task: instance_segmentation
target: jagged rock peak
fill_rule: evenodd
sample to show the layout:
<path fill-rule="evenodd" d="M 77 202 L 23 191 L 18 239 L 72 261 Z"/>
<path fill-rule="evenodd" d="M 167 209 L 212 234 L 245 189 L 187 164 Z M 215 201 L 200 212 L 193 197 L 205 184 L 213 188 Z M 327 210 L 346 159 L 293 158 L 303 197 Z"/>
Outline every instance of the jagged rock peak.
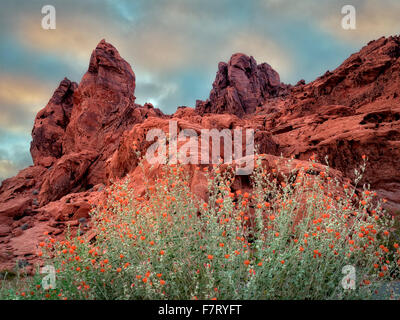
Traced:
<path fill-rule="evenodd" d="M 134 93 L 135 89 L 135 75 L 129 63 L 122 58 L 116 48 L 111 44 L 102 39 L 93 51 L 90 60 L 88 70 L 83 77 L 79 86 L 79 90 L 83 93 L 88 92 L 93 93 L 92 87 L 105 89 L 130 98 L 133 103 L 135 99 Z"/>
<path fill-rule="evenodd" d="M 59 85 L 57 88 L 54 92 L 52 97 L 49 102 L 51 102 L 57 104 L 63 103 L 65 99 L 67 99 L 72 96 L 73 93 L 76 89 L 78 85 L 77 83 L 70 80 L 66 77 L 59 83 Z"/>
<path fill-rule="evenodd" d="M 278 95 L 282 89 L 279 75 L 268 63 L 257 64 L 256 60 L 251 56 L 250 57 L 242 53 L 234 53 L 231 57 L 228 63 L 220 62 L 218 66 L 218 70 L 208 101 L 196 101 L 196 109 L 200 114 L 209 113 L 230 113 L 241 117 L 246 114 L 252 113 L 268 98 Z"/>
<path fill-rule="evenodd" d="M 30 150 L 34 164 L 47 167 L 54 163 L 54 161 L 62 156 L 62 144 L 61 140 L 65 132 L 65 130 L 70 120 L 73 106 L 73 95 L 78 86 L 77 83 L 71 81 L 67 78 L 64 78 L 60 83 L 46 106 L 37 114 L 32 131 L 32 140 Z"/>

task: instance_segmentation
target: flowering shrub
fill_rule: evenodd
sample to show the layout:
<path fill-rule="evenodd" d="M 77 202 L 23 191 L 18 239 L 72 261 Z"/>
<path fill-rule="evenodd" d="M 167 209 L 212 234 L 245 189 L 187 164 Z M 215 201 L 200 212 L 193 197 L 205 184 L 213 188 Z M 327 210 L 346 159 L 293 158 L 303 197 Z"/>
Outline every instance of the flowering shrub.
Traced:
<path fill-rule="evenodd" d="M 329 168 L 317 174 L 312 160 L 307 168 L 297 167 L 285 176 L 274 170 L 267 173 L 259 156 L 252 178 L 252 193 L 231 190 L 233 177 L 231 170 L 215 166 L 210 170 L 203 168 L 208 178 L 209 199 L 206 203 L 198 199 L 190 192 L 189 179 L 183 166 L 166 164 L 154 184 L 147 183 L 145 195 L 139 197 L 129 177 L 111 186 L 106 201 L 93 209 L 92 218 L 97 235 L 95 241 L 89 241 L 83 236 L 70 237 L 60 243 L 51 238 L 39 245 L 41 257 L 47 259 L 45 264 L 54 265 L 56 272 L 56 289 L 41 289 L 42 274 L 36 275 L 28 290 L 18 292 L 18 297 L 37 299 L 45 298 L 62 299 L 358 299 L 371 298 L 380 285 L 397 277 L 400 254 L 397 244 L 392 242 L 389 234 L 394 222 L 382 211 L 382 204 L 366 186 L 357 194 L 354 186 L 341 184 L 330 176 Z M 356 269 L 355 289 L 344 289 L 342 268 L 349 265 Z M 361 180 L 357 173 L 356 184 Z"/>

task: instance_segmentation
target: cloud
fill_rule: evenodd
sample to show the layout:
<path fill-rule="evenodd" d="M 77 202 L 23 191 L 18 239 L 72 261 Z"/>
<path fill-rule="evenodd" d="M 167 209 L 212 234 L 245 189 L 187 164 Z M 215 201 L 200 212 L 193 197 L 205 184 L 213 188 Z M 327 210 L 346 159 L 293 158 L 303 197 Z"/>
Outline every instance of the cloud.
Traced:
<path fill-rule="evenodd" d="M 24 17 L 24 21 L 16 24 L 16 34 L 26 49 L 35 52 L 42 53 L 47 55 L 51 54 L 64 62 L 68 64 L 69 68 L 73 69 L 76 74 L 83 74 L 84 70 L 88 65 L 90 54 L 97 44 L 101 39 L 101 30 L 97 29 L 95 23 L 81 16 L 71 16 L 69 20 L 61 19 L 57 19 L 57 28 L 54 30 L 43 30 L 38 22 L 36 17 Z M 87 21 L 83 24 L 86 26 L 82 25 L 82 21 Z"/>
<path fill-rule="evenodd" d="M 33 107 L 32 105 L 44 104 L 42 102 L 49 99 L 47 86 L 39 81 L 38 80 L 26 77 L 20 77 L 8 74 L 0 74 L 0 101 L 3 103 L 16 103 L 27 106 L 27 108 L 31 108 L 32 111 L 37 111 L 37 107 Z"/>
<path fill-rule="evenodd" d="M 51 96 L 51 91 L 50 86 L 31 78 L 6 74 L 0 74 L 0 125 L 3 130 L 7 130 L 15 132 L 29 132 L 32 127 L 34 118 L 37 112 L 44 107 Z"/>
<path fill-rule="evenodd" d="M 14 164 L 11 161 L 3 159 L 0 159 L 0 182 L 16 174 L 18 170 Z"/>
<path fill-rule="evenodd" d="M 11 160 L 7 159 L 0 159 L 0 183 L 4 180 L 14 176 L 21 170 L 32 164 L 32 161 L 19 162 L 17 163 Z M 24 155 L 25 156 L 28 154 Z"/>
<path fill-rule="evenodd" d="M 0 130 L 0 182 L 5 179 L 14 176 L 20 170 L 32 164 L 32 160 L 30 155 L 29 148 L 26 148 L 30 140 L 29 135 L 21 134 L 17 134 L 11 133 L 1 127 Z"/>
<path fill-rule="evenodd" d="M 163 84 L 161 81 L 152 81 L 148 82 L 138 82 L 136 87 L 136 91 L 137 103 L 143 104 L 147 102 L 151 103 L 155 106 L 159 107 L 163 105 L 165 100 L 166 99 L 171 96 L 176 95 L 179 89 L 176 84 L 166 83 Z M 169 108 L 162 108 L 166 111 L 174 111 L 172 110 L 165 110 Z"/>
<path fill-rule="evenodd" d="M 340 12 L 341 5 L 324 16 L 319 22 L 322 28 L 336 37 L 342 40 L 350 42 L 365 43 L 383 36 L 395 35 L 399 33 L 400 27 L 400 21 L 399 17 L 400 7 L 400 2 L 396 0 L 383 0 L 379 1 L 365 0 L 356 0 L 351 3 L 356 8 L 356 30 L 344 30 L 341 26 L 341 20 L 343 16 Z"/>
<path fill-rule="evenodd" d="M 80 4 L 66 6 L 65 3 L 59 2 L 55 5 L 57 14 L 57 24 L 55 30 L 42 30 L 37 14 L 32 10 L 23 15 L 18 16 L 13 23 L 18 37 L 26 48 L 38 52 L 52 53 L 62 60 L 69 63 L 70 67 L 82 74 L 86 70 L 91 52 L 100 40 L 104 38 L 115 46 L 126 60 L 137 65 L 141 69 L 160 72 L 175 70 L 182 67 L 187 63 L 190 56 L 184 30 L 177 29 L 175 23 L 168 25 L 164 18 L 168 15 L 168 10 L 164 12 L 159 9 L 152 11 L 146 9 L 141 17 L 135 20 L 128 10 L 132 9 L 123 1 L 118 2 L 104 1 L 97 6 L 87 5 L 79 11 L 73 9 L 82 5 Z M 121 16 L 117 17 L 104 11 L 98 11 L 98 7 L 106 9 L 111 6 Z M 121 24 L 120 17 L 125 19 L 126 24 Z M 161 2 L 155 8 L 163 7 Z M 151 21 L 157 21 L 152 26 Z"/>
<path fill-rule="evenodd" d="M 264 12 L 278 15 L 280 18 L 285 17 L 295 20 L 303 20 L 305 24 L 313 26 L 316 30 L 320 30 L 326 33 L 340 41 L 344 41 L 350 44 L 359 46 L 382 36 L 398 35 L 400 28 L 400 21 L 398 13 L 400 12 L 400 1 L 396 0 L 382 0 L 378 1 L 372 0 L 354 0 L 350 2 L 346 0 L 339 0 L 335 1 L 327 0 L 309 0 L 305 1 L 289 0 L 260 0 L 260 4 L 264 8 Z M 352 4 L 356 10 L 356 18 L 357 26 L 356 30 L 344 30 L 341 25 L 341 21 L 344 16 L 341 12 L 342 6 Z"/>

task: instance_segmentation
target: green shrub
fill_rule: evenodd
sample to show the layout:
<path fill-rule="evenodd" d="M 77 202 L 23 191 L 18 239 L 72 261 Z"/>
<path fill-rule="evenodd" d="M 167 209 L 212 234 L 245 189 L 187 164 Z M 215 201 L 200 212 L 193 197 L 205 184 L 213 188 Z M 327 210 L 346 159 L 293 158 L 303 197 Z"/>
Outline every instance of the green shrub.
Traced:
<path fill-rule="evenodd" d="M 58 242 L 51 238 L 40 244 L 46 263 L 56 268 L 56 289 L 43 290 L 41 283 L 43 276 L 38 273 L 24 293 L 24 299 L 47 299 L 371 299 L 380 285 L 397 277 L 399 254 L 398 245 L 392 241 L 389 248 L 390 232 L 393 222 L 383 211 L 381 202 L 365 187 L 357 196 L 354 186 L 344 186 L 329 176 L 329 170 L 318 174 L 311 160 L 308 168 L 297 168 L 284 178 L 279 172 L 266 172 L 259 157 L 252 179 L 252 193 L 231 190 L 233 176 L 230 170 L 223 170 L 217 165 L 208 174 L 209 201 L 205 204 L 190 192 L 189 179 L 183 166 L 166 165 L 153 185 L 148 182 L 145 194 L 139 198 L 129 177 L 109 187 L 107 200 L 92 211 L 92 219 L 97 233 L 96 242 L 88 242 L 84 236 L 70 237 L 64 241 Z M 356 272 L 356 286 L 354 290 L 342 288 L 343 268 L 348 265 L 353 266 Z"/>

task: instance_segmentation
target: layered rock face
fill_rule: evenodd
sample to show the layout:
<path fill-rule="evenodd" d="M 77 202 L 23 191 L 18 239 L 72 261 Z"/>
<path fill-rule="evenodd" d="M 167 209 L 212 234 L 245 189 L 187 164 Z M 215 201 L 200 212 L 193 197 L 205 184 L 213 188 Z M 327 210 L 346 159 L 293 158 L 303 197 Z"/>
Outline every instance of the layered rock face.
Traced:
<path fill-rule="evenodd" d="M 240 53 L 234 54 L 228 63 L 220 62 L 209 100 L 196 102 L 196 108 L 180 108 L 172 115 L 165 115 L 148 103 L 142 106 L 135 103 L 135 76 L 131 68 L 112 45 L 102 40 L 92 53 L 88 70 L 79 84 L 64 79 L 54 93 L 47 106 L 38 113 L 32 133 L 31 153 L 34 165 L 21 171 L 16 177 L 4 180 L 0 188 L 0 269 L 12 269 L 18 261 L 35 261 L 36 243 L 47 233 L 54 237 L 64 237 L 64 229 L 69 225 L 76 229 L 79 222 L 84 231 L 90 230 L 89 212 L 93 203 L 103 196 L 104 187 L 114 179 L 131 176 L 140 194 L 144 183 L 142 168 L 138 168 L 138 153 L 144 155 L 151 142 L 145 140 L 147 132 L 152 129 L 161 129 L 168 133 L 169 120 L 177 121 L 177 130 L 192 129 L 198 133 L 203 129 L 221 129 L 250 128 L 255 129 L 255 141 L 270 167 L 276 166 L 276 156 L 293 157 L 300 164 L 314 153 L 321 162 L 327 157 L 337 176 L 345 180 L 353 178 L 355 168 L 360 166 L 362 154 L 368 156 L 368 164 L 362 183 L 369 183 L 372 189 L 388 200 L 386 208 L 395 215 L 400 213 L 400 105 L 400 37 L 389 37 L 371 42 L 359 52 L 354 54 L 336 69 L 307 84 L 303 80 L 294 86 L 281 83 L 278 73 L 265 63 L 259 64 L 252 58 Z M 191 175 L 191 190 L 200 198 L 207 199 L 207 185 L 205 176 L 189 164 L 186 171 Z M 246 179 L 237 176 L 234 184 L 237 189 L 251 188 Z M 146 166 L 145 171 L 150 180 L 157 175 L 159 167 Z"/>

